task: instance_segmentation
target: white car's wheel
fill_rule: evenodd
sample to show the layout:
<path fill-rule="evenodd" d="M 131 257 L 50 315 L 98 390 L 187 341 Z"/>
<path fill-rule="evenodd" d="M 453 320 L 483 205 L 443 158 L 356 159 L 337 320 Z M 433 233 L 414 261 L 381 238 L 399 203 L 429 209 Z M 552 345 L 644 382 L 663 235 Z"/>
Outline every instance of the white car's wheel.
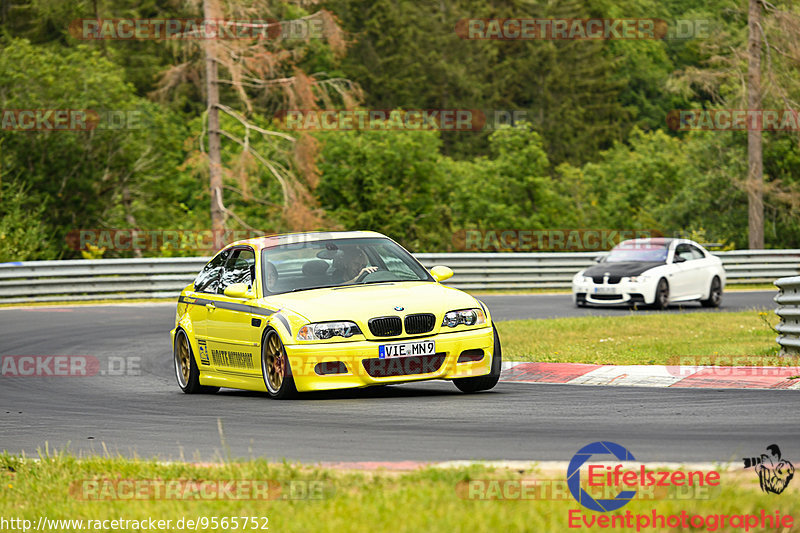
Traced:
<path fill-rule="evenodd" d="M 720 306 L 722 294 L 722 286 L 719 277 L 715 276 L 714 277 L 711 282 L 708 298 L 700 301 L 700 302 L 703 307 L 716 308 Z"/>
<path fill-rule="evenodd" d="M 654 302 L 653 307 L 657 309 L 667 309 L 669 302 L 669 285 L 666 279 L 661 278 L 659 281 L 656 289 Z"/>

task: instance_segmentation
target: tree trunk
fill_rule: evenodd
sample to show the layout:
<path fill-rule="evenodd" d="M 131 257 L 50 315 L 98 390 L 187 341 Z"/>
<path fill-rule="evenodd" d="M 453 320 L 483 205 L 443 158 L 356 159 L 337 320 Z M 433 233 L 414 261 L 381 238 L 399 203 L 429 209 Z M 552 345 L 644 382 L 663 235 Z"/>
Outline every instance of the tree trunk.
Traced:
<path fill-rule="evenodd" d="M 748 199 L 749 249 L 764 249 L 764 243 L 763 173 L 761 120 L 750 122 L 748 130 L 748 174 L 746 187 Z M 749 0 L 749 37 L 748 50 L 749 54 L 748 75 L 748 108 L 751 112 L 761 109 L 760 57 L 761 53 L 761 9 L 760 0 Z"/>
<path fill-rule="evenodd" d="M 204 39 L 206 67 L 207 104 L 208 120 L 208 145 L 210 188 L 210 203 L 211 226 L 215 251 L 223 248 L 224 219 L 222 199 L 222 170 L 220 136 L 219 111 L 218 112 L 219 96 L 217 80 L 216 42 L 212 39 Z M 203 0 L 205 20 L 214 20 L 209 0 Z"/>
<path fill-rule="evenodd" d="M 121 189 L 124 212 L 127 225 L 131 228 L 131 239 L 134 257 L 139 258 L 143 256 L 141 249 L 136 247 L 135 244 L 138 240 L 137 223 L 132 211 L 132 201 L 129 188 L 127 184 L 123 184 Z"/>

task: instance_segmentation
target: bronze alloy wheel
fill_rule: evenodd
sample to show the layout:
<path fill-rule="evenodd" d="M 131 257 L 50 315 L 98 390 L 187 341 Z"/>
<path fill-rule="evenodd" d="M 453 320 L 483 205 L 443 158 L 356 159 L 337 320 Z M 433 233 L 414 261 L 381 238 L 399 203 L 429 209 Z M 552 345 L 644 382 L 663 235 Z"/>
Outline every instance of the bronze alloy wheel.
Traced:
<path fill-rule="evenodd" d="M 262 374 L 267 391 L 271 398 L 282 399 L 291 397 L 296 393 L 296 389 L 287 356 L 282 342 L 277 333 L 273 330 L 269 330 L 266 334 L 262 346 Z"/>
<path fill-rule="evenodd" d="M 188 338 L 184 332 L 180 331 L 176 340 L 175 357 L 175 365 L 176 377 L 180 386 L 185 389 L 187 387 L 190 380 L 191 366 L 191 353 L 188 342 Z"/>
<path fill-rule="evenodd" d="M 212 394 L 218 391 L 219 387 L 201 385 L 199 380 L 200 376 L 200 372 L 194 359 L 188 336 L 184 330 L 180 329 L 175 334 L 173 353 L 175 374 L 180 388 L 185 394 Z"/>

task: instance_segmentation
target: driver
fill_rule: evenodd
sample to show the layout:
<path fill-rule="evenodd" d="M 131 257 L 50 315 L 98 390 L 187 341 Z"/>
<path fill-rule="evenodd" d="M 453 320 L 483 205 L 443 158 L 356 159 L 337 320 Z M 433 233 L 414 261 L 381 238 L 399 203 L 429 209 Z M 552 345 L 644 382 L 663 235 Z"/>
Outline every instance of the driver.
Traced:
<path fill-rule="evenodd" d="M 367 274 L 377 271 L 378 267 L 372 266 L 368 266 L 368 258 L 363 250 L 357 247 L 340 250 L 333 259 L 333 265 L 335 270 L 333 274 L 334 282 L 345 284 L 353 284 L 361 277 Z"/>

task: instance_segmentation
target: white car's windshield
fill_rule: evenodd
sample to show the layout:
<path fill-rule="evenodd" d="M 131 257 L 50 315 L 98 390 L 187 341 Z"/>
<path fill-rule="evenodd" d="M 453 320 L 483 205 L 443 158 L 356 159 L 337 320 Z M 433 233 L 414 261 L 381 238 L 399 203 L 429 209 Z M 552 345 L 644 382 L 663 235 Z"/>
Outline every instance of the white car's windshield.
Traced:
<path fill-rule="evenodd" d="M 605 260 L 607 262 L 665 262 L 667 258 L 668 250 L 665 245 L 627 245 L 613 248 Z"/>
<path fill-rule="evenodd" d="M 387 238 L 358 238 L 354 239 L 334 239 L 287 244 L 264 249 L 262 253 L 262 271 L 266 295 L 319 288 L 369 283 L 414 281 L 434 281 L 429 273 L 403 248 Z"/>

